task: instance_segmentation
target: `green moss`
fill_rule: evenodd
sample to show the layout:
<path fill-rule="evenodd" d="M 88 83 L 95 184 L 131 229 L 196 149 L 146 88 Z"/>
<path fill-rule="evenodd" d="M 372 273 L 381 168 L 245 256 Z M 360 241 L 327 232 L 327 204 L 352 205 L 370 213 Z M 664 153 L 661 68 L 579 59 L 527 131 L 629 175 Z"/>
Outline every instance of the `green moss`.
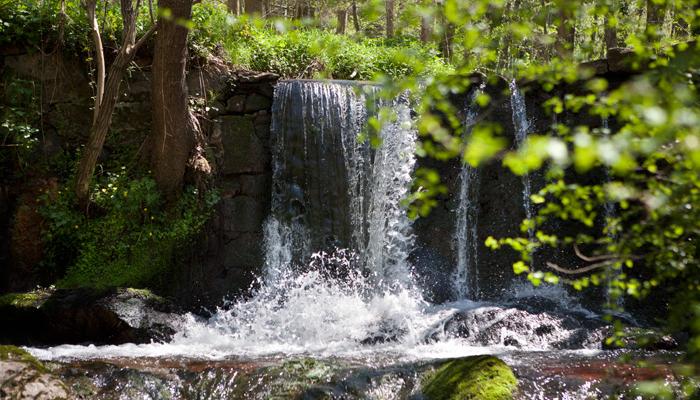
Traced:
<path fill-rule="evenodd" d="M 146 289 L 130 288 L 126 288 L 125 291 L 126 293 L 148 300 L 152 300 L 164 303 L 165 299 L 151 292 L 150 290 Z"/>
<path fill-rule="evenodd" d="M 51 295 L 53 291 L 49 289 L 37 289 L 37 290 L 25 293 L 10 293 L 0 296 L 0 307 L 11 306 L 22 308 L 28 308 L 32 307 L 37 308 L 41 306 Z"/>
<path fill-rule="evenodd" d="M 514 391 L 517 387 L 517 380 L 511 369 L 500 359 L 490 356 L 475 356 L 447 361 L 434 371 L 426 376 L 423 380 L 422 391 L 428 400 L 463 400 L 467 399 L 490 400 L 500 400 L 511 399 Z"/>
<path fill-rule="evenodd" d="M 41 372 L 47 372 L 46 367 L 32 355 L 26 351 L 18 347 L 10 345 L 0 345 L 0 360 L 5 361 L 11 360 L 13 361 L 17 361 L 29 364 L 35 369 Z"/>

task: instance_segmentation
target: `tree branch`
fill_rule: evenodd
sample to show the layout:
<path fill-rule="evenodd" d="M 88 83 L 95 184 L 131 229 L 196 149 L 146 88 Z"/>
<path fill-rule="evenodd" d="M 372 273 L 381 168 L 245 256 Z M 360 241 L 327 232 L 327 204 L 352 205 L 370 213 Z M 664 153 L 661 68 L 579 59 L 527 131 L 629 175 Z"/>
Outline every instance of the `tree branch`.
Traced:
<path fill-rule="evenodd" d="M 558 272 L 569 275 L 573 275 L 585 273 L 589 272 L 596 269 L 604 267 L 612 263 L 612 259 L 607 261 L 605 261 L 589 265 L 589 266 L 572 269 L 563 268 L 556 264 L 551 262 L 546 262 L 546 266 Z"/>
<path fill-rule="evenodd" d="M 589 262 L 595 262 L 607 260 L 607 261 L 612 260 L 619 258 L 618 256 L 614 255 L 587 256 L 581 253 L 580 249 L 578 248 L 577 244 L 573 244 L 574 251 L 577 256 L 584 261 Z"/>
<path fill-rule="evenodd" d="M 133 51 L 136 52 L 150 37 L 157 29 L 157 24 L 153 24 L 149 29 L 135 44 L 133 47 Z"/>

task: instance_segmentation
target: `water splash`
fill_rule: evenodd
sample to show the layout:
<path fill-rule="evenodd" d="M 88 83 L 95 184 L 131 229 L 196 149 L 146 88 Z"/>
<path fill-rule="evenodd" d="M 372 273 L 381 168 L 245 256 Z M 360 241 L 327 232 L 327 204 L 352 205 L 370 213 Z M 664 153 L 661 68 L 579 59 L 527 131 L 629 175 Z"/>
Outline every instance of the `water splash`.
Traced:
<path fill-rule="evenodd" d="M 420 359 L 469 354 L 495 353 L 515 345 L 507 337 L 517 337 L 522 348 L 528 342 L 538 350 L 549 348 L 551 340 L 562 341 L 578 332 L 537 313 L 513 311 L 513 306 L 481 303 L 466 300 L 438 305 L 427 304 L 413 281 L 412 269 L 407 259 L 413 245 L 411 225 L 401 201 L 408 192 L 415 161 L 414 155 L 416 134 L 408 105 L 402 99 L 385 103 L 375 99 L 376 89 L 337 83 L 288 81 L 279 83 L 275 92 L 272 132 L 273 168 L 272 216 L 265 225 L 265 270 L 254 290 L 246 297 L 227 304 L 207 319 L 187 314 L 172 342 L 115 346 L 64 346 L 30 350 L 41 359 L 109 357 L 155 357 L 181 355 L 200 358 L 259 357 L 300 354 L 320 356 L 365 357 L 373 356 Z M 396 118 L 384 126 L 379 134 L 382 144 L 377 150 L 357 140 L 371 112 L 366 103 L 391 106 Z M 480 321 L 468 337 L 450 335 L 433 342 L 433 335 L 457 315 L 472 315 Z M 543 337 L 535 332 L 543 320 L 550 326 Z M 498 326 L 498 341 L 491 333 Z M 510 319 L 513 324 L 497 325 Z"/>

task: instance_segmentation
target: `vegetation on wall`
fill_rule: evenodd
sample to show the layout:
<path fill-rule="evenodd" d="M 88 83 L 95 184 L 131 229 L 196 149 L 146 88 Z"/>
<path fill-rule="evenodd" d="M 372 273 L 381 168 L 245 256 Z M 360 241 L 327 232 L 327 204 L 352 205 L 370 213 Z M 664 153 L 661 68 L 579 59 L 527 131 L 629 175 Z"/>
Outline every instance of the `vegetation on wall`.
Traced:
<path fill-rule="evenodd" d="M 207 193 L 201 201 L 196 190 L 189 188 L 172 209 L 166 209 L 153 179 L 149 177 L 131 178 L 123 171 L 108 174 L 95 185 L 91 194 L 91 205 L 94 209 L 89 217 L 75 206 L 74 194 L 70 187 L 64 187 L 56 194 L 46 196 L 42 211 L 47 223 L 45 234 L 49 250 L 45 262 L 45 268 L 55 268 L 68 264 L 68 269 L 56 285 L 60 287 L 141 287 L 156 283 L 154 279 L 168 270 L 173 260 L 174 250 L 192 239 L 201 229 L 208 218 L 217 199 L 217 195 L 214 191 Z"/>

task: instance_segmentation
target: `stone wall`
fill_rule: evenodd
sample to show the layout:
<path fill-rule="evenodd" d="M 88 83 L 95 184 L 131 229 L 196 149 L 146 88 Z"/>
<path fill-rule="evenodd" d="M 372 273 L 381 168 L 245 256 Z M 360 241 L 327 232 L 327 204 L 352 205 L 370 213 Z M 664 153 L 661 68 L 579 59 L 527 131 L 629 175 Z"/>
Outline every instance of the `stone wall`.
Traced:
<path fill-rule="evenodd" d="M 212 218 L 199 241 L 186 255 L 187 262 L 179 264 L 171 289 L 174 296 L 181 304 L 191 307 L 203 306 L 208 307 L 219 305 L 223 297 L 238 295 L 248 289 L 263 264 L 263 227 L 270 210 L 271 183 L 272 177 L 270 139 L 271 111 L 274 84 L 278 77 L 273 74 L 238 73 L 229 77 L 226 87 L 212 106 L 207 126 L 210 133 L 210 143 L 215 161 L 215 184 L 220 191 L 221 199 Z"/>
<path fill-rule="evenodd" d="M 160 289 L 188 307 L 217 305 L 225 295 L 238 293 L 251 284 L 253 275 L 262 265 L 261 247 L 263 222 L 269 210 L 271 173 L 269 139 L 273 85 L 278 76 L 236 71 L 221 63 L 202 64 L 200 59 L 190 63 L 187 79 L 191 97 L 202 106 L 202 126 L 209 140 L 208 156 L 214 169 L 213 185 L 220 191 L 221 199 L 204 233 L 180 254 L 173 277 L 167 278 L 168 286 Z M 0 73 L 6 81 L 17 78 L 33 82 L 41 106 L 42 124 L 39 157 L 50 157 L 63 153 L 73 156 L 75 151 L 86 142 L 92 115 L 91 109 L 93 92 L 90 83 L 88 65 L 78 58 L 55 53 L 43 56 L 38 53 L 12 47 L 0 48 Z M 27 290 L 50 283 L 51 277 L 39 268 L 41 245 L 41 219 L 37 212 L 37 188 L 48 182 L 55 186 L 58 177 L 52 176 L 50 171 L 29 171 L 22 172 L 20 181 L 9 173 L 0 178 L 0 292 Z M 122 85 L 109 136 L 101 158 L 106 161 L 117 149 L 133 153 L 133 163 L 140 163 L 140 149 L 151 129 L 150 82 L 150 54 L 139 54 Z"/>

